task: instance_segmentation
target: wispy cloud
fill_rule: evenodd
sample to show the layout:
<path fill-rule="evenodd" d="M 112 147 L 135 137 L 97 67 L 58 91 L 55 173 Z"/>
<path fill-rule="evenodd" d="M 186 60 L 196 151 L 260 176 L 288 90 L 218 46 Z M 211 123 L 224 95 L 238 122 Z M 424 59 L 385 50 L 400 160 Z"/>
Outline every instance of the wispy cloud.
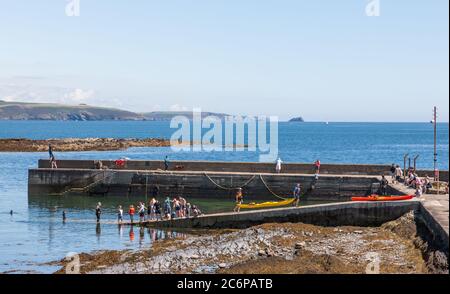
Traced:
<path fill-rule="evenodd" d="M 50 86 L 42 86 L 27 84 L 22 84 L 11 83 L 7 84 L 0 84 L 0 99 L 7 101 L 18 101 L 48 103 L 61 103 L 74 104 L 95 102 L 95 91 L 91 89 L 69 88 Z"/>
<path fill-rule="evenodd" d="M 91 98 L 94 97 L 95 92 L 92 90 L 85 90 L 78 88 L 70 92 L 65 94 L 63 98 L 64 98 L 65 101 L 81 102 L 85 102 L 87 101 Z"/>

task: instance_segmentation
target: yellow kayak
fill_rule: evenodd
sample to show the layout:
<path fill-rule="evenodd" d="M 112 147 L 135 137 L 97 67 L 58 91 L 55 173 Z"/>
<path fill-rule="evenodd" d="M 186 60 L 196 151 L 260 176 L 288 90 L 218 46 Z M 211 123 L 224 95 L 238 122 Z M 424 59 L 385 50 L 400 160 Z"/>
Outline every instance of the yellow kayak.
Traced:
<path fill-rule="evenodd" d="M 245 204 L 239 204 L 240 208 L 245 209 L 259 208 L 274 207 L 284 206 L 292 204 L 295 200 L 295 198 L 291 198 L 293 199 L 287 199 L 282 201 L 274 202 L 253 203 Z"/>

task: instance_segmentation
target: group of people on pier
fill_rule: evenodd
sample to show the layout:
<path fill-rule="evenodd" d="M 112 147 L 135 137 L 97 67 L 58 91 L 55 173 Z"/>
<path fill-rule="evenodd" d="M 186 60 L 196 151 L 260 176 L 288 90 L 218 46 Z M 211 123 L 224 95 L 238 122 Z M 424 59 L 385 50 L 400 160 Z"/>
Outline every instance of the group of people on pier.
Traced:
<path fill-rule="evenodd" d="M 178 218 L 184 218 L 195 217 L 203 214 L 197 205 L 191 205 L 185 198 L 178 196 L 171 199 L 168 197 L 161 203 L 157 198 L 152 198 L 147 204 L 144 202 L 139 202 L 136 206 L 132 204 L 128 206 L 128 216 L 131 223 L 134 223 L 136 214 L 140 223 L 146 221 L 168 220 Z M 124 221 L 124 209 L 122 205 L 117 206 L 117 219 L 120 224 Z M 102 211 L 102 203 L 98 202 L 96 206 L 95 211 L 97 222 L 100 222 Z"/>
<path fill-rule="evenodd" d="M 415 189 L 415 197 L 419 197 L 423 194 L 428 192 L 432 187 L 432 183 L 433 179 L 426 175 L 423 177 L 419 177 L 417 173 L 414 168 L 409 168 L 405 176 L 402 170 L 399 165 L 392 164 L 390 170 L 392 181 L 392 183 L 396 183 L 403 182 L 407 186 L 411 188 Z M 382 187 L 383 185 L 383 179 L 382 181 Z"/>

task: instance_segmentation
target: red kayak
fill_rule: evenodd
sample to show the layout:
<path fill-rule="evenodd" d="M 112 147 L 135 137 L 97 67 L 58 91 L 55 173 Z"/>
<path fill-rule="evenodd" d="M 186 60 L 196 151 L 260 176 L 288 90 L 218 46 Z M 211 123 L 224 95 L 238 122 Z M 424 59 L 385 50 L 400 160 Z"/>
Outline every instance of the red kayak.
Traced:
<path fill-rule="evenodd" d="M 360 196 L 351 198 L 352 201 L 391 201 L 408 200 L 413 198 L 414 197 L 413 195 L 393 196 L 383 196 L 375 195 L 372 195 L 368 196 L 364 196 L 360 197 Z"/>

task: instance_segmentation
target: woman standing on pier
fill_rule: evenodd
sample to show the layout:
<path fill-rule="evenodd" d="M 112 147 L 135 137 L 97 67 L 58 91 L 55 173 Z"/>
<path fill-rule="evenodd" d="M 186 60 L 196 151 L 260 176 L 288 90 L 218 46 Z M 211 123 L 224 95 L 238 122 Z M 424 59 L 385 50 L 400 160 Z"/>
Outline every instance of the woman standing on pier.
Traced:
<path fill-rule="evenodd" d="M 242 188 L 238 188 L 237 192 L 236 193 L 236 205 L 233 211 L 235 212 L 239 212 L 240 210 L 240 206 L 243 202 L 243 199 Z"/>

